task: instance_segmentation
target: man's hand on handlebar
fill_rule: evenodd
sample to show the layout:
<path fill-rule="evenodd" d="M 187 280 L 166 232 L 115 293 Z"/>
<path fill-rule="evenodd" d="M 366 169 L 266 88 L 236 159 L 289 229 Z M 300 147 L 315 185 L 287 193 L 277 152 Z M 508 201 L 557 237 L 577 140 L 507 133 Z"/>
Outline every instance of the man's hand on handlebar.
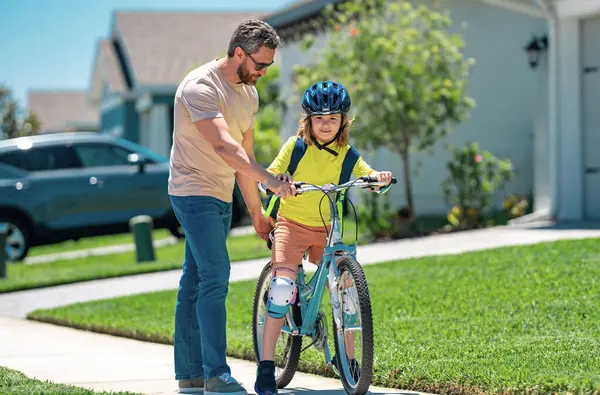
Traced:
<path fill-rule="evenodd" d="M 286 173 L 281 173 L 277 175 L 276 178 L 280 181 L 286 182 L 292 184 L 294 183 L 292 176 Z"/>
<path fill-rule="evenodd" d="M 296 195 L 296 189 L 294 185 L 292 177 L 287 174 L 280 174 L 276 177 L 271 178 L 266 182 L 266 187 L 270 190 L 277 196 L 283 199 L 292 196 Z"/>

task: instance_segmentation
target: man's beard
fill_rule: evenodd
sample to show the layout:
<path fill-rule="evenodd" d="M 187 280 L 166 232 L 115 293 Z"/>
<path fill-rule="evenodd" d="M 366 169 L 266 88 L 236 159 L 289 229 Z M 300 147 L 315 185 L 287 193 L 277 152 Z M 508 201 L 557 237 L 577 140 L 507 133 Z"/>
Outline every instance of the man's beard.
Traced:
<path fill-rule="evenodd" d="M 254 79 L 252 74 L 248 72 L 243 69 L 243 65 L 240 65 L 237 70 L 237 74 L 241 82 L 242 83 L 248 85 L 256 85 L 257 79 Z"/>

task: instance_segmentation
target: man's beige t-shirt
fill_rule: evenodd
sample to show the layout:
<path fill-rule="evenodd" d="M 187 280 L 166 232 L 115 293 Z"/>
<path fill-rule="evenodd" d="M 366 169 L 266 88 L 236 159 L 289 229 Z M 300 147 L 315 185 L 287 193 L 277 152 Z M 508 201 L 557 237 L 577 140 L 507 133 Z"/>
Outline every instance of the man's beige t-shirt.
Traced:
<path fill-rule="evenodd" d="M 243 84 L 233 84 L 226 79 L 217 65 L 218 61 L 214 60 L 190 72 L 179 85 L 175 96 L 173 142 L 170 157 L 170 173 L 168 183 L 168 193 L 177 196 L 211 196 L 228 203 L 232 201 L 232 197 L 236 171 L 226 163 L 215 151 L 210 143 L 204 139 L 193 123 L 199 120 L 210 118 L 224 118 L 229 128 L 229 132 L 235 141 L 241 144 L 244 133 L 253 127 L 256 113 L 258 109 L 258 94 L 255 87 Z"/>

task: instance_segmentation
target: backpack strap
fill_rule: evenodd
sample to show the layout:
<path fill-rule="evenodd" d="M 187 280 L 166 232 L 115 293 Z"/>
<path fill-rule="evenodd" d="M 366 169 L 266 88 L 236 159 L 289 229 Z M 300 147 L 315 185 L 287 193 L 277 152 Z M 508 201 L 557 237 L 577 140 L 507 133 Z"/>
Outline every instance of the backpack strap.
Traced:
<path fill-rule="evenodd" d="M 350 145 L 350 149 L 347 152 L 343 162 L 339 182 L 340 185 L 349 181 L 353 170 L 360 156 L 359 151 L 352 145 Z"/>
<path fill-rule="evenodd" d="M 338 185 L 340 185 L 349 181 L 353 170 L 357 162 L 360 157 L 359 151 L 352 145 L 350 145 L 350 148 L 347 152 L 343 162 L 339 180 Z M 339 214 L 340 220 L 340 226 L 343 230 L 343 204 L 347 190 L 337 193 L 336 200 L 337 209 Z"/>
<path fill-rule="evenodd" d="M 295 143 L 287 170 L 288 174 L 293 175 L 295 172 L 300 161 L 304 155 L 307 147 L 302 137 L 298 136 Z"/>
<path fill-rule="evenodd" d="M 288 174 L 293 175 L 297 169 L 299 162 L 305 154 L 307 147 L 302 137 L 297 137 L 291 156 L 290 161 L 288 165 L 287 172 Z M 267 191 L 268 196 L 267 205 L 264 216 L 267 217 L 269 216 L 275 220 L 277 219 L 277 215 L 279 208 L 280 202 L 280 198 L 275 196 L 271 191 Z"/>

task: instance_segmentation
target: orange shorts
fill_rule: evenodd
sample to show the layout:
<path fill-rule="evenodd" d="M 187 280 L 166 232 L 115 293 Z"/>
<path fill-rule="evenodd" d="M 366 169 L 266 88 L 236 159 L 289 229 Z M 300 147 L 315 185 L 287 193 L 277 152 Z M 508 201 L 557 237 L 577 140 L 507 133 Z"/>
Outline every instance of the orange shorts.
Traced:
<path fill-rule="evenodd" d="M 291 220 L 278 216 L 277 222 L 275 228 L 272 247 L 271 246 L 272 254 L 271 260 L 274 268 L 287 267 L 295 272 L 303 257 L 306 251 L 309 250 L 309 261 L 315 264 L 319 264 L 324 252 L 327 234 L 325 227 L 315 227 L 303 225 Z"/>

